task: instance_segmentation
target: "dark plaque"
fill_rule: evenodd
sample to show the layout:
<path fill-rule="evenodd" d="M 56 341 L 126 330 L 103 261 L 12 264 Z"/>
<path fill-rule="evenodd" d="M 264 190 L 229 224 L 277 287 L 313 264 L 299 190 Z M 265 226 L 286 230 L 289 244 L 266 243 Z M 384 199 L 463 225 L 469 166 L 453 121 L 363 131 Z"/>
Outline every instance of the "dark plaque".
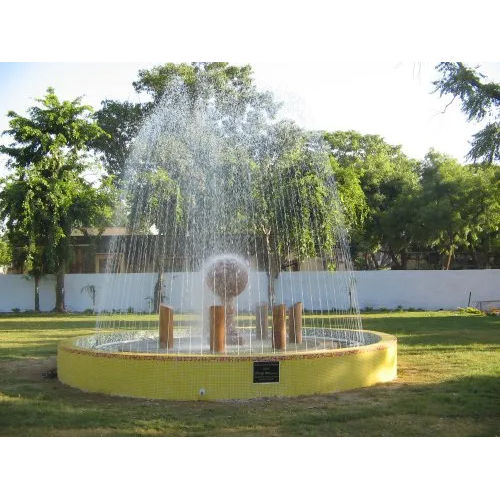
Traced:
<path fill-rule="evenodd" d="M 253 383 L 268 383 L 279 382 L 279 361 L 255 361 L 253 365 Z"/>

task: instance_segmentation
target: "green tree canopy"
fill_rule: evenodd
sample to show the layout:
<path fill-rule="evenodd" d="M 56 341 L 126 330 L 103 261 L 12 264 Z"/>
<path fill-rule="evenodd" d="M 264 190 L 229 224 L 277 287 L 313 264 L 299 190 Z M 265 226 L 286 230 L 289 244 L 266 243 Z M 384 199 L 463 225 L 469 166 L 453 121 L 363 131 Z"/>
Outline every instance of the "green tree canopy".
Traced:
<path fill-rule="evenodd" d="M 0 266 L 10 266 L 12 263 L 12 251 L 10 247 L 9 243 L 5 235 L 1 235 L 3 236 L 0 236 Z"/>
<path fill-rule="evenodd" d="M 439 91 L 440 95 L 452 95 L 452 102 L 457 98 L 461 101 L 461 109 L 466 115 L 468 121 L 475 121 L 480 122 L 488 118 L 488 124 L 480 131 L 474 135 L 471 143 L 471 147 L 467 158 L 475 162 L 482 161 L 491 164 L 500 160 L 500 85 L 495 82 L 489 82 L 483 81 L 486 77 L 474 68 L 469 67 L 460 62 L 443 62 L 435 67 L 441 74 L 441 78 L 433 82 L 435 91 Z"/>
<path fill-rule="evenodd" d="M 69 257 L 69 240 L 72 230 L 79 227 L 103 225 L 112 214 L 113 192 L 110 180 L 104 181 L 98 189 L 93 186 L 82 176 L 93 160 L 88 154 L 88 144 L 104 132 L 91 118 L 92 108 L 81 104 L 80 98 L 70 101 L 60 101 L 53 89 L 49 88 L 44 98 L 35 100 L 40 104 L 29 109 L 27 118 L 10 110 L 10 128 L 5 132 L 15 140 L 8 146 L 1 146 L 0 151 L 9 155 L 8 167 L 14 172 L 3 181 L 3 189 L 0 195 L 0 213 L 6 221 L 7 234 L 18 263 L 24 263 L 35 278 L 35 307 L 39 310 L 38 283 L 42 273 L 56 272 L 56 310 L 64 311 L 64 279 L 65 267 Z"/>
<path fill-rule="evenodd" d="M 393 268 L 406 268 L 407 251 L 415 239 L 414 224 L 416 215 L 411 207 L 419 185 L 419 163 L 405 156 L 400 147 L 387 144 L 379 135 L 363 135 L 354 131 L 325 133 L 325 139 L 329 146 L 335 173 L 339 186 L 339 190 L 347 216 L 347 225 L 350 230 L 355 250 L 363 254 L 367 265 L 378 266 L 374 254 L 383 248 L 392 258 Z"/>
<path fill-rule="evenodd" d="M 108 174 L 112 175 L 119 184 L 123 179 L 125 165 L 132 143 L 138 132 L 145 114 L 145 110 L 143 105 L 138 103 L 122 102 L 111 100 L 106 100 L 101 103 L 102 107 L 95 113 L 95 117 L 99 126 L 107 133 L 98 135 L 91 143 L 92 147 L 99 153 Z"/>
<path fill-rule="evenodd" d="M 130 219 L 136 230 L 145 231 L 154 224 L 160 231 L 175 235 L 172 239 L 182 246 L 177 253 L 195 255 L 200 248 L 215 252 L 230 248 L 243 254 L 255 252 L 272 279 L 293 260 L 314 256 L 331 256 L 337 239 L 334 222 L 340 214 L 333 195 L 333 172 L 326 150 L 322 147 L 320 138 L 313 138 L 291 122 L 273 120 L 275 105 L 256 91 L 250 79 L 245 85 L 231 83 L 227 76 L 214 77 L 223 70 L 231 75 L 234 69 L 223 63 L 211 65 L 168 65 L 165 71 L 154 71 L 153 77 L 166 79 L 166 83 L 153 85 L 143 72 L 143 77 L 159 96 L 163 91 L 143 137 L 137 142 L 129 161 L 135 166 L 128 178 L 128 192 L 130 196 Z M 174 68 L 182 72 L 183 79 L 171 75 Z M 250 69 L 245 67 L 239 72 L 247 78 Z M 193 78 L 185 84 L 186 74 Z"/>
<path fill-rule="evenodd" d="M 145 94 L 152 99 L 141 104 L 109 100 L 103 101 L 101 109 L 96 112 L 97 123 L 108 134 L 99 136 L 93 143 L 93 147 L 101 154 L 107 173 L 114 175 L 116 182 L 121 182 L 125 174 L 126 160 L 129 155 L 131 146 L 145 117 L 151 115 L 166 95 L 173 102 L 176 98 L 183 99 L 186 92 L 192 104 L 214 100 L 219 110 L 228 112 L 225 118 L 226 133 L 240 132 L 242 127 L 254 127 L 255 123 L 265 121 L 270 117 L 274 117 L 279 106 L 273 99 L 271 93 L 258 91 L 253 81 L 251 66 L 235 66 L 224 62 L 200 63 L 170 63 L 139 71 L 138 79 L 132 83 L 138 94 Z"/>
<path fill-rule="evenodd" d="M 159 103 L 165 93 L 182 85 L 182 90 L 186 89 L 193 102 L 202 99 L 216 98 L 220 102 L 225 101 L 228 106 L 237 107 L 243 112 L 250 106 L 261 109 L 265 109 L 271 114 L 276 113 L 276 105 L 273 101 L 271 94 L 267 92 L 260 92 L 256 89 L 252 75 L 252 69 L 250 65 L 240 66 L 235 66 L 225 62 L 199 62 L 190 64 L 184 63 L 179 64 L 169 63 L 149 69 L 139 70 L 138 79 L 132 84 L 138 93 L 147 93 L 153 99 L 153 103 Z"/>
<path fill-rule="evenodd" d="M 500 179 L 498 168 L 490 167 L 481 168 L 473 165 L 463 166 L 452 158 L 432 151 L 426 157 L 422 174 L 422 190 L 420 208 L 421 234 L 428 244 L 447 256 L 446 270 L 450 268 L 453 255 L 458 248 L 467 248 L 478 249 L 485 235 L 496 234 L 497 240 L 500 223 Z"/>

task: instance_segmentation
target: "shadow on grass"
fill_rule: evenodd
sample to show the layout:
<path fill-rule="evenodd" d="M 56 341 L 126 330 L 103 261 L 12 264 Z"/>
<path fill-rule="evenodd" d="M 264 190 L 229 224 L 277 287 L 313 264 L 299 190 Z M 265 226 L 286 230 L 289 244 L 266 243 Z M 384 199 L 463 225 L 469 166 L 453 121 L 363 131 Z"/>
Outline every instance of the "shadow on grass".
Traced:
<path fill-rule="evenodd" d="M 65 386 L 54 380 L 21 376 L 16 380 L 2 376 L 0 402 L 0 434 L 7 435 L 208 435 L 217 436 L 240 435 L 325 436 L 378 436 L 382 435 L 411 436 L 498 435 L 500 431 L 500 378 L 493 376 L 472 376 L 450 380 L 441 383 L 412 385 L 387 384 L 359 390 L 322 396 L 267 399 L 232 402 L 178 402 L 132 399 L 85 393 Z"/>
<path fill-rule="evenodd" d="M 364 400 L 337 408 L 331 406 L 318 414 L 307 415 L 300 413 L 285 420 L 282 425 L 282 430 L 285 435 L 299 431 L 300 435 L 351 435 L 368 436 L 373 435 L 416 436 L 496 435 L 500 434 L 500 377 L 490 376 L 471 376 L 435 384 L 425 384 L 392 388 L 390 384 L 356 391 Z"/>

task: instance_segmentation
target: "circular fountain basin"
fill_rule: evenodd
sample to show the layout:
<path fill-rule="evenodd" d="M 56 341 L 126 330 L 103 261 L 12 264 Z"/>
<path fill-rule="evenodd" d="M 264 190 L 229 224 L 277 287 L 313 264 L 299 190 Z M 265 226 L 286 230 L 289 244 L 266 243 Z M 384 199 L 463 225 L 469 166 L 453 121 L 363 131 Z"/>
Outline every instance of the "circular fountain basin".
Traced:
<path fill-rule="evenodd" d="M 397 343 L 395 337 L 384 333 L 363 330 L 358 337 L 351 332 L 328 329 L 304 329 L 304 339 L 301 345 L 289 343 L 286 350 L 274 350 L 265 342 L 259 341 L 247 330 L 244 346 L 227 346 L 225 354 L 210 354 L 208 345 L 204 339 L 191 335 L 177 336 L 172 349 L 159 349 L 158 336 L 152 332 L 126 332 L 107 334 L 97 334 L 65 340 L 58 345 L 58 376 L 61 382 L 82 390 L 112 395 L 156 399 L 183 400 L 216 400 L 323 394 L 364 387 L 393 380 L 397 373 Z"/>

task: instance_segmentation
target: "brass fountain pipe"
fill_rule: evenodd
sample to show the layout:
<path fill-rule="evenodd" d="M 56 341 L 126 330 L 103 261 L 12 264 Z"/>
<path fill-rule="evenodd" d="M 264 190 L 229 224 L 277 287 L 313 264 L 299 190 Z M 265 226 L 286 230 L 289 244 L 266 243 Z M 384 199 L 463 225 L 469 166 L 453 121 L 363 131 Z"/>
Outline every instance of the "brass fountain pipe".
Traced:
<path fill-rule="evenodd" d="M 173 318 L 174 312 L 173 308 L 163 304 L 160 304 L 159 313 L 159 336 L 160 348 L 165 348 L 172 349 L 174 344 L 173 327 Z"/>
<path fill-rule="evenodd" d="M 268 338 L 268 315 L 269 307 L 267 303 L 263 303 L 256 306 L 256 336 L 258 340 L 264 340 Z"/>
<path fill-rule="evenodd" d="M 286 349 L 286 304 L 280 304 L 273 307 L 272 321 L 273 331 L 272 340 L 272 344 L 274 349 Z"/>
<path fill-rule="evenodd" d="M 225 353 L 226 337 L 226 311 L 224 306 L 215 305 L 209 307 L 210 315 L 210 351 L 213 353 Z"/>
<path fill-rule="evenodd" d="M 303 302 L 297 302 L 288 309 L 288 327 L 289 337 L 288 339 L 290 343 L 302 344 L 302 324 Z"/>

